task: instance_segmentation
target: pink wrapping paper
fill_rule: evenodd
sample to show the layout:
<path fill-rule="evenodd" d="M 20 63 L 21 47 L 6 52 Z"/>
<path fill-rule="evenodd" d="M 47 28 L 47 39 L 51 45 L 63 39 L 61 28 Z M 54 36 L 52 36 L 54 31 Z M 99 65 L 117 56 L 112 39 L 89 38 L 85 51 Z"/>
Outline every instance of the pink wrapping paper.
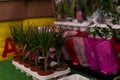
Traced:
<path fill-rule="evenodd" d="M 78 57 L 79 61 L 82 66 L 88 66 L 88 61 L 86 55 L 84 43 L 83 38 L 79 37 L 74 37 L 73 40 L 74 45 L 76 53 Z"/>

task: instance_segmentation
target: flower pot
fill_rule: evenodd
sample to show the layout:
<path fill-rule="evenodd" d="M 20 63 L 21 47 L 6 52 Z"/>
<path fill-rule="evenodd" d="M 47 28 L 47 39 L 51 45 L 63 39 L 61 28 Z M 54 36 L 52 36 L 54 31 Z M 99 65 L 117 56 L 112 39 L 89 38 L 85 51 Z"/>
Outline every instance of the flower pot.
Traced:
<path fill-rule="evenodd" d="M 14 61 L 17 62 L 20 60 L 17 58 L 13 58 Z"/>
<path fill-rule="evenodd" d="M 38 71 L 37 73 L 42 76 L 45 76 L 53 73 L 55 71 L 51 70 L 48 70 L 44 71 Z"/>
<path fill-rule="evenodd" d="M 41 68 L 38 66 L 34 67 L 36 66 L 32 66 L 31 65 L 30 70 L 36 72 Z"/>
<path fill-rule="evenodd" d="M 20 60 L 18 56 L 14 56 L 13 59 L 14 61 L 19 62 Z"/>
<path fill-rule="evenodd" d="M 28 63 L 24 63 L 24 65 L 26 68 L 30 68 L 32 66 Z"/>
<path fill-rule="evenodd" d="M 61 63 L 60 65 L 56 64 L 54 67 L 55 72 L 56 71 L 60 71 L 64 70 L 68 68 L 68 65 L 65 63 Z"/>
<path fill-rule="evenodd" d="M 50 66 L 47 67 L 47 70 L 45 70 L 45 66 L 41 66 L 41 67 L 38 71 L 37 73 L 42 76 L 45 76 L 53 73 L 54 71 L 52 67 Z"/>
<path fill-rule="evenodd" d="M 18 63 L 22 65 L 24 64 L 24 61 L 20 60 Z"/>

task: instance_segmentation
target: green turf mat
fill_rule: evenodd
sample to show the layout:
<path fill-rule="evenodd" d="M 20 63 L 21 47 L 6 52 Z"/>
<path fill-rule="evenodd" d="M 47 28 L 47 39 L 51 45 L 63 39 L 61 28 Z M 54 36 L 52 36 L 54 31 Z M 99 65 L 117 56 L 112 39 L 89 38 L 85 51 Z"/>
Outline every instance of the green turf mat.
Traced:
<path fill-rule="evenodd" d="M 15 69 L 14 65 L 12 65 L 12 61 L 10 60 L 6 60 L 4 61 L 0 61 L 0 80 L 32 80 L 32 78 L 27 76 L 26 75 L 25 73 L 21 73 L 20 71 Z"/>
<path fill-rule="evenodd" d="M 27 74 L 20 72 L 20 70 L 16 70 L 13 64 L 12 65 L 12 60 L 6 60 L 4 61 L 0 61 L 0 80 L 32 80 L 32 77 L 29 77 L 25 75 Z M 77 71 L 73 69 L 71 69 L 71 73 L 68 74 L 70 75 L 75 74 L 79 74 L 89 78 L 90 78 L 93 76 L 87 75 L 79 71 Z"/>

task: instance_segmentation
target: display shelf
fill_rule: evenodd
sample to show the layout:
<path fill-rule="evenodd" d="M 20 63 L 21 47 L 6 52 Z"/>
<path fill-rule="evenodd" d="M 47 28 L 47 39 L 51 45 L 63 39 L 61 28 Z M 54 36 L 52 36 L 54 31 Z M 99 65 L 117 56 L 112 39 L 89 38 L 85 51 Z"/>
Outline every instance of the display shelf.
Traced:
<path fill-rule="evenodd" d="M 57 25 L 72 26 L 80 27 L 84 27 L 89 25 L 89 22 L 85 21 L 82 23 L 70 22 L 64 21 L 66 22 L 62 21 L 55 21 L 54 24 Z"/>
<path fill-rule="evenodd" d="M 98 24 L 97 22 L 96 24 L 90 25 L 90 22 L 89 21 L 85 21 L 81 23 L 77 23 L 77 22 L 69 22 L 69 21 L 55 21 L 54 24 L 58 26 L 69 26 L 70 27 L 70 26 L 75 28 L 87 28 L 87 27 L 94 28 L 96 25 L 97 27 L 101 27 L 101 28 L 109 28 L 107 27 L 107 24 Z M 111 25 L 113 29 L 120 29 L 120 25 L 118 25 L 116 24 L 116 25 L 111 24 Z M 109 24 L 110 25 L 110 24 Z M 89 25 L 90 25 L 90 26 Z"/>
<path fill-rule="evenodd" d="M 64 75 L 68 75 L 66 74 L 70 73 L 70 68 L 67 69 L 62 71 L 56 71 L 53 73 L 49 75 L 43 76 L 42 76 L 38 74 L 36 73 L 38 72 L 34 72 L 29 69 L 31 68 L 27 68 L 23 66 L 25 65 L 22 65 L 15 61 L 12 61 L 12 64 L 17 68 L 15 69 L 19 69 L 21 72 L 26 73 L 27 76 L 32 76 L 32 79 L 35 80 L 49 80 L 47 79 L 51 80 L 55 78 L 60 77 Z"/>

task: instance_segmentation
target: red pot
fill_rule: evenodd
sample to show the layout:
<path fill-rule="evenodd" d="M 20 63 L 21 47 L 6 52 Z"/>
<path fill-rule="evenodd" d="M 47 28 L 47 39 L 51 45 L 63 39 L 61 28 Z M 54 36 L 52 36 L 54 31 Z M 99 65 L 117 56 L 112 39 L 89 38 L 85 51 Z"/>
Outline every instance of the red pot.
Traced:
<path fill-rule="evenodd" d="M 37 73 L 42 76 L 45 76 L 53 73 L 55 71 L 51 70 L 48 70 L 44 71 L 38 71 Z"/>

